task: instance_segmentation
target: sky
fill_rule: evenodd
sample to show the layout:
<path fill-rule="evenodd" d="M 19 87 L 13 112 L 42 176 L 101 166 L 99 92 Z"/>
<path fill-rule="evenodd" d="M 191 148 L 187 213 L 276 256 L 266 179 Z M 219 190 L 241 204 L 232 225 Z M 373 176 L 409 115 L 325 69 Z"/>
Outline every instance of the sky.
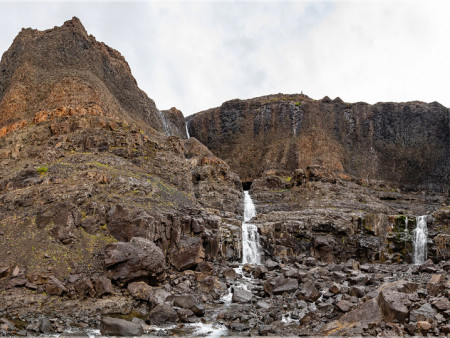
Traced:
<path fill-rule="evenodd" d="M 6 51 L 23 26 L 42 30 L 62 25 L 64 21 L 76 16 L 80 19 L 88 32 L 124 55 L 139 86 L 156 104 L 159 109 L 178 108 L 187 116 L 206 109 L 219 106 L 225 101 L 237 98 L 244 99 L 276 93 L 292 94 L 301 92 L 315 99 L 339 97 L 347 102 L 413 101 L 438 102 L 450 108 L 450 45 L 448 36 L 450 32 L 450 0 L 400 1 L 252 1 L 76 1 L 29 1 L 25 2 L 0 0 L 0 53 Z"/>

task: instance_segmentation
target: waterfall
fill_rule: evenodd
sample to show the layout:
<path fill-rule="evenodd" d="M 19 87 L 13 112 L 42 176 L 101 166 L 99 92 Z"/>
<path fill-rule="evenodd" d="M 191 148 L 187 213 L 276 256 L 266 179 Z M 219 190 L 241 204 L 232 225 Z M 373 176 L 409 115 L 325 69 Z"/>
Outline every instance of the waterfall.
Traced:
<path fill-rule="evenodd" d="M 186 129 L 186 134 L 188 140 L 190 137 L 190 136 L 188 128 L 188 124 L 186 121 L 185 125 Z"/>
<path fill-rule="evenodd" d="M 428 233 L 426 220 L 427 216 L 423 215 L 416 218 L 417 223 L 416 228 L 413 232 L 414 256 L 414 265 L 420 265 L 425 261 L 427 257 L 427 233 Z"/>
<path fill-rule="evenodd" d="M 255 206 L 250 196 L 248 191 L 244 191 L 244 221 L 242 225 L 242 248 L 243 254 L 242 263 L 259 264 L 261 261 L 261 256 L 258 230 L 256 225 L 248 223 L 256 214 Z"/>
<path fill-rule="evenodd" d="M 158 111 L 158 112 L 160 116 L 162 123 L 165 135 L 170 136 L 170 130 L 167 122 L 164 113 L 159 110 Z"/>

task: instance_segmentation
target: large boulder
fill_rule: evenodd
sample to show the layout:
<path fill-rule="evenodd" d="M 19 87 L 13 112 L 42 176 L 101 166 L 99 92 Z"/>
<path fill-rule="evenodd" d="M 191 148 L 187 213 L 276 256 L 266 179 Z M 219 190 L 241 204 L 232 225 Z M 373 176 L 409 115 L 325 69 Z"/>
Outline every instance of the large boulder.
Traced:
<path fill-rule="evenodd" d="M 194 296 L 192 295 L 183 295 L 179 296 L 175 296 L 173 305 L 181 308 L 190 309 L 195 306 L 198 302 Z"/>
<path fill-rule="evenodd" d="M 45 286 L 45 290 L 48 295 L 53 295 L 60 296 L 65 293 L 67 292 L 67 290 L 64 284 L 54 276 L 51 276 Z"/>
<path fill-rule="evenodd" d="M 410 302 L 407 294 L 391 290 L 381 290 L 378 297 L 378 303 L 380 307 L 383 314 L 383 318 L 387 321 L 391 322 L 396 319 L 399 322 L 404 322 L 408 318 L 409 312 L 408 306 Z"/>
<path fill-rule="evenodd" d="M 298 288 L 299 284 L 298 283 L 298 279 L 277 277 L 278 278 L 269 278 L 264 284 L 264 288 L 265 292 L 271 295 L 274 294 L 281 294 L 285 292 L 295 292 Z"/>
<path fill-rule="evenodd" d="M 204 262 L 205 255 L 202 244 L 201 238 L 197 237 L 184 237 L 180 242 L 179 248 L 172 251 L 170 255 L 170 261 L 175 268 L 180 271 L 193 268 L 199 263 Z"/>
<path fill-rule="evenodd" d="M 297 298 L 307 301 L 313 302 L 320 298 L 320 294 L 319 290 L 315 287 L 314 283 L 307 281 L 309 282 L 304 283 L 300 289 L 300 292 Z"/>
<path fill-rule="evenodd" d="M 146 283 L 144 282 L 135 282 L 128 284 L 127 288 L 130 293 L 135 299 L 140 300 L 148 301 L 150 297 L 153 292 L 153 288 Z"/>
<path fill-rule="evenodd" d="M 253 296 L 252 292 L 246 290 L 240 289 L 235 289 L 233 293 L 232 300 L 233 303 L 249 303 L 252 301 L 253 297 Z"/>
<path fill-rule="evenodd" d="M 169 303 L 163 303 L 158 305 L 149 313 L 148 320 L 152 325 L 158 325 L 178 322 L 179 318 L 177 313 Z"/>
<path fill-rule="evenodd" d="M 121 242 L 110 244 L 105 248 L 105 264 L 107 268 L 111 270 L 112 274 L 111 279 L 122 284 L 126 284 L 137 279 L 145 280 L 152 284 L 160 282 L 165 277 L 165 258 L 160 248 L 150 241 L 144 238 L 134 237 L 128 243 Z"/>
<path fill-rule="evenodd" d="M 140 336 L 144 333 L 142 325 L 118 318 L 106 317 L 101 320 L 100 327 L 100 333 L 105 336 Z"/>

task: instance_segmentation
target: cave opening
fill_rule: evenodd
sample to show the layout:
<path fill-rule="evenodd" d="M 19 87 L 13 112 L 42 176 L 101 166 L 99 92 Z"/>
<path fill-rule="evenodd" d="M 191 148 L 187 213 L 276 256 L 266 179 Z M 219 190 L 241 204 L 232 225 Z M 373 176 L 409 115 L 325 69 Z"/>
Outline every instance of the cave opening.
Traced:
<path fill-rule="evenodd" d="M 247 182 L 242 182 L 242 186 L 244 191 L 246 191 L 250 190 L 252 183 L 252 181 L 245 181 Z"/>

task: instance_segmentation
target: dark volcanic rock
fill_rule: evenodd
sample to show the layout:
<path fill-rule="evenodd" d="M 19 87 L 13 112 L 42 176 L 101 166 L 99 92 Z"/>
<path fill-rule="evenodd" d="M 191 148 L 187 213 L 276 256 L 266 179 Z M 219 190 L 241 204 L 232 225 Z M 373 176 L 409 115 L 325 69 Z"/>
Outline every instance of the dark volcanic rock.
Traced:
<path fill-rule="evenodd" d="M 264 284 L 264 289 L 267 293 L 271 295 L 274 294 L 281 294 L 285 292 L 293 292 L 297 290 L 298 288 L 298 279 L 276 277 L 278 278 L 269 278 Z"/>
<path fill-rule="evenodd" d="M 111 336 L 139 336 L 143 335 L 144 331 L 142 325 L 118 318 L 104 317 L 100 323 L 100 331 L 102 335 Z"/>
<path fill-rule="evenodd" d="M 49 280 L 45 286 L 46 293 L 50 295 L 55 295 L 60 296 L 67 291 L 67 290 L 63 283 L 53 276 L 51 276 Z"/>
<path fill-rule="evenodd" d="M 201 239 L 197 237 L 187 237 L 180 241 L 180 248 L 176 249 L 171 253 L 170 258 L 171 263 L 180 271 L 195 267 L 199 263 L 204 261 L 205 255 L 203 248 Z"/>
<path fill-rule="evenodd" d="M 207 110 L 187 117 L 191 134 L 205 144 L 213 153 L 226 161 L 240 176 L 244 181 L 251 181 L 262 176 L 263 172 L 271 169 L 284 170 L 289 173 L 297 169 L 319 164 L 332 172 L 344 172 L 351 175 L 407 184 L 413 186 L 426 186 L 440 190 L 449 186 L 450 155 L 450 133 L 448 129 L 449 118 L 448 109 L 435 102 L 428 104 L 422 102 L 394 103 L 378 103 L 374 105 L 363 103 L 345 103 L 340 100 L 314 100 L 304 95 L 289 95 L 277 94 L 246 100 L 233 100 L 225 102 L 220 107 Z M 396 166 L 396 170 L 390 170 L 393 162 Z"/>
<path fill-rule="evenodd" d="M 121 242 L 112 244 L 107 247 L 105 251 L 105 265 L 112 270 L 112 279 L 121 283 L 127 283 L 139 278 L 148 280 L 153 283 L 159 282 L 164 278 L 165 270 L 165 259 L 161 250 L 152 242 L 146 239 L 135 237 L 130 242 L 126 243 Z"/>
<path fill-rule="evenodd" d="M 252 301 L 253 297 L 253 296 L 252 292 L 246 290 L 240 289 L 235 289 L 233 293 L 232 300 L 233 303 L 248 303 Z"/>
<path fill-rule="evenodd" d="M 152 325 L 157 325 L 169 323 L 174 323 L 179 321 L 178 315 L 176 311 L 173 309 L 171 305 L 167 303 L 163 303 L 163 304 L 158 305 L 149 313 L 148 320 Z"/>
<path fill-rule="evenodd" d="M 135 282 L 128 284 L 127 288 L 130 293 L 135 299 L 147 301 L 149 299 L 153 292 L 153 288 L 144 282 Z"/>
<path fill-rule="evenodd" d="M 395 291 L 389 290 L 382 290 L 379 295 L 378 300 L 381 309 L 383 314 L 383 318 L 387 321 L 391 321 L 395 320 L 399 322 L 404 322 L 407 317 L 408 319 L 409 311 L 408 306 L 410 302 L 409 301 L 407 294 Z"/>

